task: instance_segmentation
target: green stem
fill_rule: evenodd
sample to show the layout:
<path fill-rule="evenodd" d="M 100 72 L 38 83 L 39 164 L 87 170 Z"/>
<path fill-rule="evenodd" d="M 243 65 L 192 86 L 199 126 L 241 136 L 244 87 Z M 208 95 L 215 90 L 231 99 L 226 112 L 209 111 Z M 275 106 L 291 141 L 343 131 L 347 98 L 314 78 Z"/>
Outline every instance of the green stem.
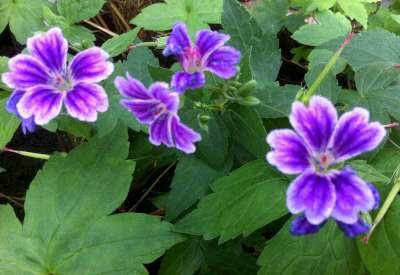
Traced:
<path fill-rule="evenodd" d="M 367 236 L 365 240 L 368 241 L 370 238 L 372 234 L 378 225 L 383 219 L 390 207 L 400 190 L 400 177 L 397 175 L 400 170 L 400 165 L 396 170 L 394 178 L 395 178 L 394 184 L 393 185 L 383 204 L 375 218 L 375 219 Z"/>
<path fill-rule="evenodd" d="M 8 148 L 4 148 L 3 151 L 8 152 L 15 153 L 24 156 L 32 158 L 40 159 L 44 160 L 48 160 L 50 157 L 50 155 L 44 154 L 35 153 L 31 152 L 15 150 Z"/>
<path fill-rule="evenodd" d="M 337 62 L 342 53 L 344 49 L 351 41 L 354 35 L 354 33 L 350 33 L 338 50 L 331 58 L 329 61 L 325 66 L 314 82 L 309 89 L 305 91 L 298 96 L 298 100 L 299 100 L 307 104 L 309 100 L 316 92 Z"/>
<path fill-rule="evenodd" d="M 159 42 L 155 41 L 150 41 L 148 42 L 143 42 L 129 46 L 129 50 L 140 47 L 158 47 L 160 46 Z"/>

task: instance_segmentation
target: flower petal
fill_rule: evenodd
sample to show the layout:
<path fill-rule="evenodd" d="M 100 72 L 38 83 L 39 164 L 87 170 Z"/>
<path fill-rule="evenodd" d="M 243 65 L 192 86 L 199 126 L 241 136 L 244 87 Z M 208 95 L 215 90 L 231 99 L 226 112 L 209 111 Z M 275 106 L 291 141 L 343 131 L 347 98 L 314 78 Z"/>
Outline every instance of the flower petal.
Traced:
<path fill-rule="evenodd" d="M 80 83 L 75 85 L 72 90 L 67 93 L 65 100 L 65 104 L 67 111 L 71 116 L 83 121 L 93 122 L 97 120 L 97 113 L 107 111 L 109 105 L 107 95 L 102 87 L 96 84 Z"/>
<path fill-rule="evenodd" d="M 325 223 L 323 223 L 316 225 L 309 223 L 307 219 L 306 219 L 304 215 L 302 215 L 297 217 L 291 222 L 290 231 L 291 234 L 297 236 L 312 234 L 317 233 L 321 228 L 324 224 Z"/>
<path fill-rule="evenodd" d="M 309 170 L 296 178 L 290 185 L 287 191 L 287 206 L 291 213 L 298 214 L 304 212 L 305 216 L 310 223 L 316 225 L 320 224 L 326 220 L 330 216 L 335 205 L 336 195 L 334 186 L 330 181 L 328 177 L 324 175 L 316 174 L 313 171 Z"/>
<path fill-rule="evenodd" d="M 311 149 L 315 152 L 325 152 L 337 121 L 337 113 L 335 108 L 329 100 L 319 96 L 313 96 L 310 101 L 308 108 L 302 103 L 298 102 L 293 103 L 292 108 L 292 112 L 289 118 L 292 125 L 297 132 L 303 139 L 309 147 Z"/>
<path fill-rule="evenodd" d="M 50 120 L 56 117 L 61 111 L 64 94 L 57 91 L 51 86 L 40 85 L 34 87 L 25 93 L 17 105 L 17 109 L 22 118 L 29 119 L 34 115 L 34 123 L 38 125 L 43 125 L 47 124 Z"/>
<path fill-rule="evenodd" d="M 267 155 L 267 159 L 270 164 L 275 166 L 284 173 L 289 174 L 297 174 L 301 173 L 310 167 L 309 154 L 306 148 L 301 139 L 294 131 L 286 129 L 280 130 L 275 130 L 270 133 L 267 137 L 267 142 L 272 149 Z"/>
<path fill-rule="evenodd" d="M 22 97 L 26 92 L 22 90 L 15 90 L 11 95 L 7 101 L 6 106 L 6 110 L 11 113 L 16 115 L 17 116 L 21 119 L 21 127 L 24 134 L 31 133 L 35 131 L 36 130 L 36 126 L 34 122 L 34 118 L 32 117 L 31 117 L 27 119 L 23 119 L 19 114 L 17 109 L 17 105 L 20 100 Z"/>
<path fill-rule="evenodd" d="M 133 78 L 132 78 L 128 73 L 126 78 L 121 77 L 117 77 L 114 82 L 114 83 L 116 87 L 119 91 L 122 96 L 134 99 L 139 99 L 144 100 L 153 99 L 153 96 L 149 93 L 144 85 L 139 81 Z"/>
<path fill-rule="evenodd" d="M 200 55 L 202 59 L 202 60 L 206 60 L 214 51 L 220 48 L 230 39 L 229 35 L 219 33 L 215 31 L 205 30 L 201 30 L 203 31 L 199 31 L 196 35 L 196 41 L 195 43 Z"/>
<path fill-rule="evenodd" d="M 45 33 L 38 34 L 32 37 L 27 40 L 27 48 L 32 55 L 37 58 L 47 67 L 52 71 L 59 72 L 65 71 L 66 65 L 68 46 L 68 42 L 63 36 L 61 29 L 56 27 L 51 29 Z"/>
<path fill-rule="evenodd" d="M 220 77 L 224 79 L 228 79 L 236 75 L 238 71 L 237 64 L 239 63 L 241 56 L 240 52 L 233 48 L 228 46 L 224 46 L 215 51 L 210 55 L 205 63 L 205 68 Z"/>
<path fill-rule="evenodd" d="M 369 230 L 370 229 L 370 225 L 367 223 L 361 218 L 359 218 L 356 223 L 350 224 L 343 223 L 341 222 L 337 222 L 337 223 L 339 227 L 347 236 L 352 238 L 357 237 L 357 236 L 366 234 Z"/>
<path fill-rule="evenodd" d="M 191 46 L 191 42 L 186 25 L 183 23 L 177 23 L 173 28 L 171 33 L 167 41 L 167 43 L 166 47 L 163 52 L 163 55 L 166 56 L 174 55 L 180 57 L 184 52 L 186 48 Z"/>
<path fill-rule="evenodd" d="M 121 100 L 121 104 L 136 117 L 139 122 L 145 124 L 151 124 L 156 118 L 157 109 L 160 103 L 158 100 L 152 99 L 148 100 L 136 99 L 132 100 L 128 99 L 126 100 Z"/>
<path fill-rule="evenodd" d="M 374 195 L 368 184 L 358 177 L 352 169 L 347 167 L 341 171 L 338 171 L 329 176 L 335 188 L 336 196 L 336 203 L 331 216 L 336 220 L 348 224 L 352 224 L 357 222 L 360 210 L 366 212 L 372 210 L 375 204 L 375 200 Z"/>
<path fill-rule="evenodd" d="M 10 96 L 7 101 L 6 104 L 6 110 L 10 113 L 17 115 L 19 115 L 17 108 L 17 104 L 26 92 L 22 90 L 15 90 Z"/>
<path fill-rule="evenodd" d="M 175 114 L 177 113 L 179 106 L 179 96 L 176 92 L 171 92 L 169 88 L 167 83 L 161 82 L 156 82 L 151 85 L 149 89 L 149 93 L 156 99 L 160 102 L 162 102 L 165 107 L 166 111 Z"/>
<path fill-rule="evenodd" d="M 366 109 L 360 108 L 354 108 L 354 111 L 348 112 L 341 116 L 334 131 L 330 145 L 331 150 L 338 161 L 343 161 L 363 153 L 374 149 L 381 143 L 387 133 L 384 128 L 380 123 L 376 122 L 369 123 L 369 113 Z"/>
<path fill-rule="evenodd" d="M 202 72 L 189 73 L 185 72 L 178 72 L 173 75 L 171 82 L 171 85 L 174 90 L 179 93 L 182 93 L 189 89 L 196 89 L 200 88 L 204 86 L 206 82 L 204 73 Z"/>
<path fill-rule="evenodd" d="M 101 81 L 105 79 L 113 73 L 114 67 L 112 63 L 106 60 L 109 56 L 107 52 L 97 47 L 93 47 L 79 53 L 73 58 L 71 63 L 69 67 L 71 74 L 72 79 L 76 82 L 83 82 L 96 83 Z"/>
<path fill-rule="evenodd" d="M 167 113 L 165 113 L 158 117 L 151 125 L 149 130 L 150 136 L 150 142 L 155 145 L 157 146 L 163 144 L 168 147 L 172 147 L 174 146 L 174 142 L 171 129 L 172 121 L 173 116 Z"/>
<path fill-rule="evenodd" d="M 380 194 L 378 190 L 373 184 L 369 183 L 367 183 L 374 197 L 374 205 L 372 209 L 373 210 L 377 210 L 379 208 L 380 202 L 381 201 Z"/>
<path fill-rule="evenodd" d="M 8 64 L 11 72 L 4 73 L 2 76 L 2 80 L 5 84 L 11 88 L 16 89 L 23 89 L 30 88 L 36 85 L 45 85 L 49 83 L 50 77 L 47 68 L 35 58 L 29 55 L 20 54 L 9 60 Z"/>
<path fill-rule="evenodd" d="M 193 130 L 182 123 L 181 124 L 180 120 L 178 116 L 173 116 L 172 121 L 172 132 L 174 139 L 176 148 L 188 154 L 194 153 L 196 150 L 194 143 L 200 141 L 201 139 L 201 135 Z"/>

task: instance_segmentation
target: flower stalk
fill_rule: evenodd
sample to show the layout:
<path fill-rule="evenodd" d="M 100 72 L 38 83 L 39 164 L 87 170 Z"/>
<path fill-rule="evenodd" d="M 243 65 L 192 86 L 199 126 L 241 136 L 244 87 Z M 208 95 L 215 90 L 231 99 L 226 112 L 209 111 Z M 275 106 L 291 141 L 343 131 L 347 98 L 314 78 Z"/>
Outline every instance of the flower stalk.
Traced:
<path fill-rule="evenodd" d="M 365 239 L 366 244 L 370 238 L 371 238 L 372 234 L 381 221 L 382 221 L 389 209 L 397 195 L 400 191 L 400 164 L 396 169 L 396 170 L 393 177 L 394 181 L 394 183 L 382 206 L 377 214 L 369 232 Z"/>
<path fill-rule="evenodd" d="M 314 82 L 309 88 L 308 90 L 303 91 L 298 95 L 297 100 L 301 101 L 304 103 L 308 103 L 309 99 L 314 95 L 315 95 L 318 89 L 321 85 L 330 72 L 337 62 L 342 53 L 345 48 L 351 41 L 354 36 L 354 32 L 351 32 L 340 47 L 337 52 L 333 55 L 329 61 L 325 66 Z"/>
<path fill-rule="evenodd" d="M 3 151 L 17 154 L 28 157 L 37 159 L 46 160 L 50 159 L 50 155 L 37 153 L 25 151 L 21 151 L 8 148 L 4 148 Z"/>

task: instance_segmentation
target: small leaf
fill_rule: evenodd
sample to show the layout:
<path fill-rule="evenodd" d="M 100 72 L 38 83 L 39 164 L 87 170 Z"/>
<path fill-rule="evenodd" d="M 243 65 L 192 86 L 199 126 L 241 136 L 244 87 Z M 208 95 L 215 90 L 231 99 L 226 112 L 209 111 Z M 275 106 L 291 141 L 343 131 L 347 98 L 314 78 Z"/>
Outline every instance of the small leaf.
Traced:
<path fill-rule="evenodd" d="M 161 31 L 169 30 L 178 22 L 185 22 L 188 26 L 189 32 L 193 35 L 200 29 L 209 28 L 206 23 L 215 24 L 220 24 L 222 8 L 222 0 L 205 0 L 201 1 L 193 0 L 165 0 L 165 3 L 155 3 L 143 9 L 140 14 L 133 19 L 131 23 L 148 30 Z"/>
<path fill-rule="evenodd" d="M 351 23 L 346 17 L 339 13 L 333 13 L 329 11 L 325 11 L 316 15 L 317 24 L 307 24 L 303 26 L 291 36 L 294 38 L 294 39 L 303 44 L 311 46 L 318 46 L 331 40 L 336 39 L 340 37 L 346 37 L 352 30 Z"/>
<path fill-rule="evenodd" d="M 354 0 L 350 1 L 346 0 L 337 0 L 337 2 L 347 16 L 360 22 L 366 29 L 367 25 L 368 17 L 368 13 L 366 8 L 362 2 L 367 2 L 364 0 Z"/>
<path fill-rule="evenodd" d="M 104 50 L 109 53 L 111 57 L 114 57 L 126 51 L 128 47 L 132 44 L 136 37 L 140 29 L 139 28 L 135 28 L 135 29 L 120 35 L 112 38 L 106 41 L 102 46 L 103 50 Z"/>
<path fill-rule="evenodd" d="M 42 11 L 42 6 L 50 4 L 45 0 L 39 0 L 35 1 L 29 0 L 5 0 L 5 10 L 3 10 L 4 6 L 1 6 L 0 7 L 0 17 L 7 17 L 7 13 L 8 15 L 10 28 L 19 43 L 25 44 L 27 38 L 31 36 L 36 32 L 40 30 L 45 27 L 43 20 Z M 5 14 L 1 14 L 3 11 Z"/>
<path fill-rule="evenodd" d="M 218 237 L 221 243 L 234 238 L 242 234 L 246 237 L 259 228 L 285 215 L 287 212 L 285 204 L 285 191 L 287 187 L 288 179 L 276 172 L 263 161 L 255 161 L 249 163 L 234 171 L 228 176 L 219 179 L 213 183 L 212 188 L 214 192 L 201 200 L 196 210 L 193 211 L 176 224 L 175 230 L 179 232 L 195 235 L 202 235 L 206 239 L 212 239 Z"/>
<path fill-rule="evenodd" d="M 106 0 L 58 0 L 57 3 L 57 8 L 60 14 L 66 18 L 70 23 L 76 23 L 86 19 L 89 19 L 93 17 L 97 14 L 104 4 Z"/>

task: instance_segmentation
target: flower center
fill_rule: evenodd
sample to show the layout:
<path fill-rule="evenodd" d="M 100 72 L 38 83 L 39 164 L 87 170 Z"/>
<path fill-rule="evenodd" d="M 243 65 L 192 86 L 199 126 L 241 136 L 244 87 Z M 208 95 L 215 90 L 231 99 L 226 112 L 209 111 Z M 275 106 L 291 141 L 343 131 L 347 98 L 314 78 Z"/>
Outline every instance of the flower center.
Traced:
<path fill-rule="evenodd" d="M 322 172 L 326 172 L 334 163 L 334 159 L 333 155 L 329 152 L 325 152 L 318 155 L 314 158 L 313 157 L 312 163 L 316 171 Z"/>
<path fill-rule="evenodd" d="M 51 83 L 53 87 L 57 90 L 61 92 L 66 92 L 72 89 L 72 84 L 71 82 L 65 74 L 57 73 L 52 76 L 52 81 Z"/>
<path fill-rule="evenodd" d="M 167 112 L 168 112 L 166 105 L 164 103 L 160 102 L 160 103 L 155 106 L 154 106 L 152 111 L 155 116 L 157 117 Z"/>
<path fill-rule="evenodd" d="M 202 65 L 201 58 L 200 54 L 198 50 L 195 46 L 193 46 L 185 49 L 183 61 L 183 66 L 185 71 L 191 73 L 202 71 Z"/>

